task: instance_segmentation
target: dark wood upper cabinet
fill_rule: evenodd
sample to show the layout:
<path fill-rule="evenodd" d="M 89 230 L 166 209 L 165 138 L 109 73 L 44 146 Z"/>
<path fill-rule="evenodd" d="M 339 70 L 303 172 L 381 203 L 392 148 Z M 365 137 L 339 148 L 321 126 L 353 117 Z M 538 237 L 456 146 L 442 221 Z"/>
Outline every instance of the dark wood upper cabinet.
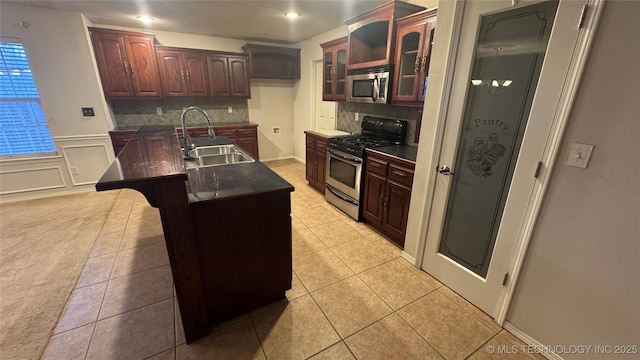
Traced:
<path fill-rule="evenodd" d="M 242 48 L 245 53 L 249 55 L 250 78 L 281 79 L 300 79 L 300 49 L 252 44 L 245 44 Z"/>
<path fill-rule="evenodd" d="M 320 45 L 323 50 L 323 101 L 342 101 L 346 100 L 347 51 L 348 39 L 346 36 Z"/>
<path fill-rule="evenodd" d="M 230 55 L 226 54 L 208 55 L 207 60 L 209 71 L 209 81 L 212 97 L 227 97 L 250 98 L 250 84 L 248 68 L 248 57 L 243 54 Z"/>
<path fill-rule="evenodd" d="M 167 47 L 157 47 L 157 57 L 160 69 L 164 97 L 170 97 L 180 96 L 203 97 L 209 96 L 208 75 L 207 71 L 206 54 L 203 52 L 195 50 L 183 50 Z"/>
<path fill-rule="evenodd" d="M 432 44 L 435 32 L 437 9 L 422 11 L 397 20 L 397 47 L 395 61 L 395 67 L 393 79 L 393 92 L 391 100 L 392 104 L 397 105 L 422 106 L 424 101 L 427 86 Z"/>
<path fill-rule="evenodd" d="M 157 62 L 153 35 L 123 31 L 95 28 L 89 28 L 91 35 L 98 69 L 106 98 L 117 97 L 162 97 L 162 89 Z"/>
<path fill-rule="evenodd" d="M 348 40 L 348 70 L 385 66 L 393 64 L 395 53 L 396 23 L 396 19 L 424 10 L 424 7 L 400 1 L 390 1 L 354 18 L 346 21 L 349 33 Z"/>

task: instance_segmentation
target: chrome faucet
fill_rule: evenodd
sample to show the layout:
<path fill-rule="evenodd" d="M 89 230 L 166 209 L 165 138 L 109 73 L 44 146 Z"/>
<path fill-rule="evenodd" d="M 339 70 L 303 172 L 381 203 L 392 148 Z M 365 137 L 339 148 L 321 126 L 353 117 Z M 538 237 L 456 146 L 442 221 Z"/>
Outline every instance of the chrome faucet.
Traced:
<path fill-rule="evenodd" d="M 193 106 L 183 109 L 181 116 L 181 121 L 182 131 L 184 142 L 184 159 L 190 160 L 194 159 L 192 151 L 196 148 L 187 132 L 185 118 L 186 113 L 190 111 L 197 111 L 204 115 L 208 123 L 208 137 L 211 139 L 215 139 L 216 137 L 215 133 L 211 125 L 210 119 L 207 113 L 202 109 L 198 107 Z"/>

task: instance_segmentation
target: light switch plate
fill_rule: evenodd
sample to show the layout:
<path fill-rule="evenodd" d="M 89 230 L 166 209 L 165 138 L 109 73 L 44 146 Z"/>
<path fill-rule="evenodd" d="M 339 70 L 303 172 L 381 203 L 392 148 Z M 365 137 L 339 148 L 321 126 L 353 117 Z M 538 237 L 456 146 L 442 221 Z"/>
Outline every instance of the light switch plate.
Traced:
<path fill-rule="evenodd" d="M 576 143 L 572 143 L 571 147 L 567 161 L 567 165 L 582 168 L 586 168 L 592 152 L 594 147 L 593 145 Z"/>

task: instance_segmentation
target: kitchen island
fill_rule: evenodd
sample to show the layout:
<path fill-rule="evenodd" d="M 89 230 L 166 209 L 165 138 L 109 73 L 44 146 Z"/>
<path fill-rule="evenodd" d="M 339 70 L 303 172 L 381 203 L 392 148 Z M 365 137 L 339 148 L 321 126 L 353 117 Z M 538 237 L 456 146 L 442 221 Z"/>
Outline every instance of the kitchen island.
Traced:
<path fill-rule="evenodd" d="M 247 163 L 185 169 L 183 156 L 174 126 L 150 126 L 141 128 L 123 149 L 96 185 L 98 191 L 126 188 L 134 189 L 142 193 L 151 205 L 159 209 L 187 343 L 207 335 L 214 325 L 284 297 L 285 291 L 291 288 L 291 235 L 290 194 L 295 188 L 258 161 Z M 214 144 L 230 143 L 228 139 L 221 137 Z"/>

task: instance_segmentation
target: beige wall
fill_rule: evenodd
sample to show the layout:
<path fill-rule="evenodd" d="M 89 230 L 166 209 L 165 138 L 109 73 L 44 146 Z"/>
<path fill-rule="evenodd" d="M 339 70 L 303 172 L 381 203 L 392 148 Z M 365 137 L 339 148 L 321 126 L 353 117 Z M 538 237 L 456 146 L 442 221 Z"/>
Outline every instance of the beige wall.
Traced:
<path fill-rule="evenodd" d="M 58 156 L 30 159 L 0 160 L 0 201 L 31 197 L 36 197 L 74 191 L 91 191 L 93 184 L 113 158 L 111 145 L 107 132 L 111 127 L 111 119 L 105 104 L 92 58 L 85 25 L 86 20 L 81 14 L 3 3 L 0 6 L 0 32 L 2 36 L 20 38 L 25 47 L 41 99 L 42 106 L 57 148 Z M 94 107 L 95 117 L 82 117 L 81 107 Z M 29 22 L 28 28 L 18 26 L 20 21 Z M 71 167 L 78 168 L 78 174 L 72 174 Z"/>
<path fill-rule="evenodd" d="M 640 44 L 636 36 L 640 33 L 640 2 L 626 1 L 611 1 L 606 4 L 564 138 L 557 165 L 551 177 L 549 186 L 507 320 L 514 325 L 543 344 L 625 344 L 640 345 L 640 175 L 640 72 Z M 595 145 L 587 170 L 565 165 L 570 145 L 575 142 Z M 588 358 L 619 358 L 612 355 Z M 574 355 L 564 355 L 565 359 L 579 358 Z"/>

